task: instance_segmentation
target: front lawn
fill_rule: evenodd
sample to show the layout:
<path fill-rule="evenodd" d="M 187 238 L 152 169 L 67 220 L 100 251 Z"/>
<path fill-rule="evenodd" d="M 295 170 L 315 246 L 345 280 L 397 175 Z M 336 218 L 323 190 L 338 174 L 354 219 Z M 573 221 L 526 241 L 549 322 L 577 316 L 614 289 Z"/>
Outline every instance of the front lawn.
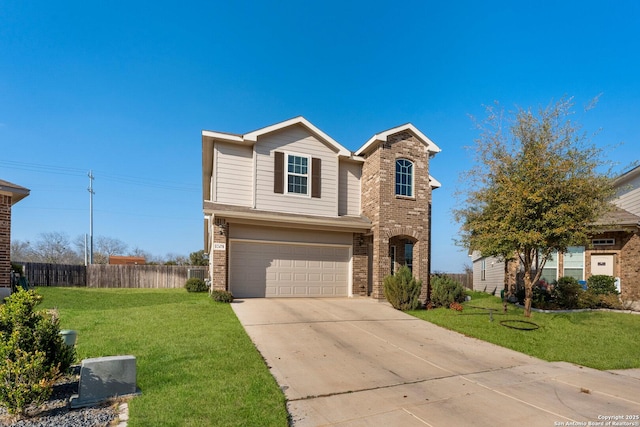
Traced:
<path fill-rule="evenodd" d="M 256 425 L 265 426 L 286 426 L 288 422 L 284 396 L 265 364 L 228 304 L 216 303 L 205 293 L 189 293 L 182 289 L 99 289 L 77 288 L 37 288 L 44 298 L 41 308 L 58 308 L 61 319 L 61 328 L 78 330 L 77 349 L 78 359 L 103 356 L 132 354 L 137 358 L 137 382 L 143 394 L 129 401 L 130 416 L 129 426 L 201 426 L 205 425 L 238 426 Z"/>
<path fill-rule="evenodd" d="M 462 312 L 443 308 L 432 310 L 419 310 L 408 312 L 415 316 L 451 330 L 521 352 L 548 361 L 564 361 L 603 370 L 617 369 L 640 368 L 640 353 L 637 347 L 637 341 L 640 334 L 640 315 L 599 311 L 564 313 L 546 313 L 532 312 L 531 318 L 524 318 L 522 309 L 509 303 L 507 314 L 503 313 L 501 299 L 485 293 L 471 292 L 472 300 L 464 303 Z M 540 329 L 525 331 L 513 329 L 500 325 L 503 320 L 531 321 L 538 325 Z M 489 312 L 471 306 L 494 308 L 493 321 L 489 321 Z M 511 324 L 517 326 L 518 322 Z"/>

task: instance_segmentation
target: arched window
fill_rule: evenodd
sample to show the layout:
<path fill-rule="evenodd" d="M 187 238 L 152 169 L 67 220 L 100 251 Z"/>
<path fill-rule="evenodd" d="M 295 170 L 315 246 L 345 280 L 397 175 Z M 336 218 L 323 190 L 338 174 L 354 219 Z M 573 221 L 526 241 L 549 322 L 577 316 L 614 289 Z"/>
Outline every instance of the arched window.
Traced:
<path fill-rule="evenodd" d="M 401 196 L 414 197 L 413 188 L 413 162 L 406 159 L 396 159 L 396 164 L 395 194 Z"/>

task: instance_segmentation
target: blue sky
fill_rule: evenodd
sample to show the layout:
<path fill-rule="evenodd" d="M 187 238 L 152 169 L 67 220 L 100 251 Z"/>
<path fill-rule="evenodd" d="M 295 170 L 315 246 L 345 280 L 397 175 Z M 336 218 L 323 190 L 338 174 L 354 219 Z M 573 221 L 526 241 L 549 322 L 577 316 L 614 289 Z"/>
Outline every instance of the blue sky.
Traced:
<path fill-rule="evenodd" d="M 42 232 L 64 232 L 72 239 L 89 231 L 88 170 L 94 172 L 94 235 L 112 237 L 156 255 L 171 253 L 184 255 L 202 248 L 201 129 L 245 133 L 301 114 L 348 149 L 355 150 L 376 133 L 411 121 L 443 150 L 432 161 L 430 173 L 442 183 L 433 200 L 433 271 L 461 271 L 469 261 L 466 253 L 452 243 L 459 230 L 451 215 L 460 172 L 469 168 L 469 154 L 464 150 L 478 135 L 468 115 L 483 117 L 483 106 L 498 101 L 508 109 L 544 105 L 565 95 L 576 97 L 576 119 L 588 131 L 603 130 L 592 140 L 605 151 L 621 172 L 640 156 L 640 1 L 546 1 L 362 2 L 354 1 L 200 2 L 68 1 L 56 2 L 3 0 L 0 4 L 0 178 L 30 188 L 31 195 L 13 207 L 12 239 L 33 241 Z M 584 114 L 581 107 L 601 93 L 598 107 Z"/>

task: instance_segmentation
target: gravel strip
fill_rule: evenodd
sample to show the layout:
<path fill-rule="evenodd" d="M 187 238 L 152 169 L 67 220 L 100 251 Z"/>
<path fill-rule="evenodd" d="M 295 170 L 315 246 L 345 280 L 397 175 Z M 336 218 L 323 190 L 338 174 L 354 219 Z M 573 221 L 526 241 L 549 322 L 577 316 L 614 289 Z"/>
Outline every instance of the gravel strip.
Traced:
<path fill-rule="evenodd" d="M 30 417 L 18 420 L 8 414 L 6 408 L 0 406 L 0 425 L 5 426 L 28 427 L 104 427 L 116 425 L 120 411 L 119 404 L 115 402 L 107 403 L 90 407 L 74 409 L 69 409 L 69 401 L 71 396 L 77 393 L 79 377 L 71 376 L 61 380 L 54 385 L 52 394 L 49 400 L 40 406 L 28 411 Z"/>

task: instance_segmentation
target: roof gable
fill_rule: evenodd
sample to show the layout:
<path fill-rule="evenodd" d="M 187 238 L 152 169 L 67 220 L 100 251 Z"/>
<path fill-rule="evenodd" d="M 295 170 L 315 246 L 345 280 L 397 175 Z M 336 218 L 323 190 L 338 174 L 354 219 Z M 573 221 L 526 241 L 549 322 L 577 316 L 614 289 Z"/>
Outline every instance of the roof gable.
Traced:
<path fill-rule="evenodd" d="M 355 152 L 356 156 L 360 156 L 366 152 L 376 144 L 380 142 L 386 142 L 388 137 L 397 133 L 404 131 L 409 131 L 425 145 L 430 153 L 435 154 L 441 151 L 439 147 L 411 123 L 407 123 L 382 132 L 374 135 L 358 150 Z"/>
<path fill-rule="evenodd" d="M 319 140 L 333 149 L 339 156 L 351 157 L 351 152 L 306 119 L 302 115 L 294 118 L 278 123 L 241 135 L 211 131 L 202 131 L 203 140 L 207 138 L 242 144 L 252 145 L 256 143 L 259 137 L 294 126 L 300 125 L 316 136 Z"/>

